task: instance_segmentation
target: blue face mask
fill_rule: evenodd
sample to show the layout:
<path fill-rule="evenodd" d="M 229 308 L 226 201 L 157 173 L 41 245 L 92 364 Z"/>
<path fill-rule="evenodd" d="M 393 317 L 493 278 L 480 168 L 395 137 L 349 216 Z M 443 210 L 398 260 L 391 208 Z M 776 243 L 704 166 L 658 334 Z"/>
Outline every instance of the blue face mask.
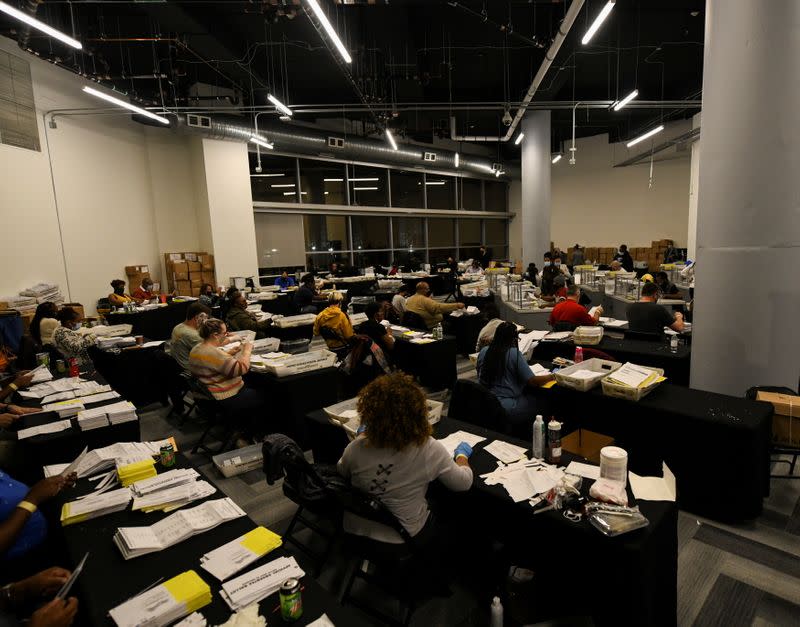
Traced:
<path fill-rule="evenodd" d="M 545 267 L 553 265 L 552 264 L 552 262 L 548 261 L 547 261 L 543 264 Z"/>
<path fill-rule="evenodd" d="M 73 330 L 77 331 L 78 330 L 82 327 L 82 324 L 80 323 L 74 323 L 72 326 Z"/>
<path fill-rule="evenodd" d="M 557 267 L 560 267 L 561 263 L 562 262 L 556 262 L 553 264 Z"/>

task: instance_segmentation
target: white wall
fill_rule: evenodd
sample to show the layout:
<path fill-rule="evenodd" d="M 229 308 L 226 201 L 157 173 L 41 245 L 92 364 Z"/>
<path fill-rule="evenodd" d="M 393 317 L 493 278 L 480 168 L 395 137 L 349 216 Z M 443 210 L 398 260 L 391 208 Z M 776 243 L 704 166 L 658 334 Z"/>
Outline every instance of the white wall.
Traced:
<path fill-rule="evenodd" d="M 649 161 L 641 165 L 614 168 L 612 164 L 621 162 L 637 153 L 637 148 L 627 149 L 624 144 L 608 144 L 608 135 L 604 134 L 577 140 L 576 165 L 571 166 L 566 156 L 552 167 L 552 214 L 551 225 L 552 241 L 563 250 L 570 248 L 577 242 L 585 246 L 615 246 L 624 242 L 630 247 L 650 246 L 652 240 L 668 238 L 674 240 L 678 246 L 686 246 L 688 221 L 690 162 L 688 151 L 677 157 L 654 162 L 653 187 L 649 188 Z M 668 125 L 657 141 L 676 136 L 690 128 L 689 121 Z"/>

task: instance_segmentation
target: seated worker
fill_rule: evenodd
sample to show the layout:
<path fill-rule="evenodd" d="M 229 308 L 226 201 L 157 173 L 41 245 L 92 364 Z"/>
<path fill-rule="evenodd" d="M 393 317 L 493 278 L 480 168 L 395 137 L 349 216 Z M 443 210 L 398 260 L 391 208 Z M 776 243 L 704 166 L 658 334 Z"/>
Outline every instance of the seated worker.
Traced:
<path fill-rule="evenodd" d="M 245 386 L 242 376 L 250 370 L 250 359 L 252 351 L 252 342 L 245 341 L 232 353 L 227 353 L 220 348 L 228 342 L 227 328 L 224 322 L 215 318 L 208 318 L 201 323 L 198 329 L 202 342 L 194 347 L 189 354 L 189 370 L 206 388 L 219 404 L 223 411 L 248 429 L 250 436 L 260 436 L 266 433 L 265 420 L 266 407 L 265 400 L 256 389 Z M 236 445 L 244 444 L 240 435 Z"/>
<path fill-rule="evenodd" d="M 0 594 L 0 625 L 9 627 L 24 624 L 30 627 L 68 627 L 73 624 L 78 610 L 78 601 L 74 596 L 64 599 L 52 598 L 68 580 L 71 575 L 70 571 L 57 567 L 53 567 L 21 580 L 11 582 L 5 586 Z M 50 597 L 49 603 L 44 601 Z"/>
<path fill-rule="evenodd" d="M 598 306 L 593 316 L 589 315 L 585 307 L 579 304 L 581 292 L 580 287 L 572 285 L 566 288 L 566 299 L 555 306 L 548 320 L 549 324 L 554 327 L 560 323 L 577 326 L 591 326 L 596 325 L 603 311 L 602 306 Z"/>
<path fill-rule="evenodd" d="M 79 312 L 70 307 L 63 307 L 58 314 L 58 319 L 61 325 L 55 331 L 53 335 L 53 346 L 67 359 L 76 358 L 81 366 L 91 364 L 91 360 L 87 353 L 87 348 L 96 344 L 96 337 L 92 334 L 83 335 L 77 331 L 81 328 L 81 317 Z"/>
<path fill-rule="evenodd" d="M 214 289 L 211 284 L 206 283 L 201 286 L 199 302 L 210 308 L 219 305 L 224 295 L 224 290 L 220 286 L 215 294 Z"/>
<path fill-rule="evenodd" d="M 331 277 L 337 277 L 342 276 L 342 272 L 338 263 L 336 262 L 332 262 L 329 267 L 329 273 Z"/>
<path fill-rule="evenodd" d="M 189 371 L 189 355 L 192 349 L 202 341 L 198 331 L 199 326 L 211 315 L 211 308 L 198 301 L 190 304 L 187 309 L 186 320 L 173 328 L 170 341 L 170 353 L 183 370 Z"/>
<path fill-rule="evenodd" d="M 443 303 L 436 301 L 430 297 L 431 291 L 427 282 L 422 281 L 417 284 L 415 295 L 409 298 L 406 303 L 406 310 L 418 314 L 422 319 L 428 329 L 431 329 L 442 321 L 444 313 L 465 308 L 464 303 Z"/>
<path fill-rule="evenodd" d="M 6 568 L 7 560 L 15 560 L 25 555 L 42 544 L 47 534 L 47 522 L 43 514 L 38 509 L 40 505 L 56 496 L 66 487 L 73 485 L 78 477 L 74 472 L 67 476 L 58 475 L 40 480 L 30 488 L 26 485 L 14 479 L 0 469 L 0 562 L 2 575 L 8 575 Z"/>
<path fill-rule="evenodd" d="M 402 283 L 397 292 L 392 299 L 391 305 L 398 319 L 402 319 L 402 315 L 405 311 L 407 302 L 408 295 L 410 292 L 408 285 Z"/>
<path fill-rule="evenodd" d="M 351 485 L 366 494 L 377 495 L 414 539 L 418 547 L 430 544 L 435 531 L 426 496 L 429 484 L 437 479 L 452 491 L 468 491 L 472 485 L 473 474 L 468 462 L 472 450 L 465 442 L 458 445 L 454 457 L 432 437 L 432 429 L 428 420 L 425 394 L 408 375 L 396 373 L 378 377 L 362 389 L 358 396 L 357 408 L 364 431 L 346 447 L 337 465 L 340 474 L 350 481 Z M 343 523 L 346 532 L 393 544 L 402 544 L 402 538 L 394 529 L 345 512 Z"/>
<path fill-rule="evenodd" d="M 652 274 L 646 273 L 641 278 L 642 283 L 652 283 L 654 282 L 654 278 Z"/>
<path fill-rule="evenodd" d="M 556 266 L 552 265 L 544 267 L 541 276 L 541 281 L 540 298 L 545 301 L 550 302 L 555 302 L 560 299 L 566 298 L 566 294 L 565 279 Z"/>
<path fill-rule="evenodd" d="M 476 260 L 480 264 L 481 268 L 486 269 L 490 268 L 492 259 L 490 254 L 485 245 L 481 245 L 479 249 L 478 255 Z"/>
<path fill-rule="evenodd" d="M 152 291 L 154 284 L 153 280 L 146 276 L 142 281 L 140 286 L 135 289 L 132 295 L 133 299 L 138 302 L 146 302 L 156 298 L 156 294 Z"/>
<path fill-rule="evenodd" d="M 530 423 L 537 413 L 537 404 L 533 395 L 526 392 L 526 386 L 538 386 L 548 382 L 554 378 L 552 374 L 535 376 L 519 349 L 518 331 L 512 322 L 503 322 L 497 328 L 491 343 L 480 350 L 477 363 L 478 381 L 498 398 L 507 415 L 508 421 L 515 433 L 527 429 L 526 433 L 530 433 Z"/>
<path fill-rule="evenodd" d="M 681 293 L 677 286 L 669 280 L 667 273 L 663 271 L 660 271 L 655 274 L 655 283 L 659 288 L 661 295 L 665 298 L 675 298 L 682 299 Z"/>
<path fill-rule="evenodd" d="M 647 283 L 642 287 L 641 300 L 628 306 L 626 313 L 629 329 L 633 331 L 658 334 L 663 333 L 664 327 L 668 327 L 677 332 L 684 331 L 684 321 L 683 314 L 679 312 L 671 313 L 663 306 L 657 304 L 659 293 L 659 287 L 653 283 Z"/>
<path fill-rule="evenodd" d="M 476 352 L 480 352 L 483 347 L 489 345 L 494 337 L 497 327 L 504 322 L 499 316 L 499 311 L 494 303 L 490 303 L 483 307 L 482 316 L 487 322 L 481 329 L 478 336 L 476 344 Z"/>
<path fill-rule="evenodd" d="M 617 260 L 613 260 L 609 266 L 611 271 L 620 272 L 618 271 L 623 271 L 624 269 L 621 262 Z"/>
<path fill-rule="evenodd" d="M 282 290 L 284 290 L 290 287 L 294 287 L 296 285 L 295 278 L 288 275 L 288 271 L 284 270 L 281 275 L 281 276 L 275 279 L 274 284 L 275 286 L 279 286 Z"/>
<path fill-rule="evenodd" d="M 112 292 L 108 297 L 109 302 L 112 306 L 121 307 L 124 305 L 135 301 L 131 296 L 125 293 L 125 281 L 118 279 L 111 281 Z"/>
<path fill-rule="evenodd" d="M 620 262 L 625 271 L 632 272 L 634 267 L 634 263 L 626 245 L 622 244 L 619 248 L 617 253 L 613 259 Z"/>
<path fill-rule="evenodd" d="M 445 268 L 450 272 L 452 277 L 456 277 L 458 274 L 458 262 L 456 262 L 452 256 L 448 256 L 446 261 Z"/>
<path fill-rule="evenodd" d="M 294 304 L 297 311 L 302 314 L 312 313 L 317 314 L 317 308 L 314 302 L 317 292 L 315 285 L 315 279 L 313 274 L 307 273 L 301 279 L 301 284 L 294 296 Z"/>
<path fill-rule="evenodd" d="M 341 308 L 343 297 L 340 292 L 336 291 L 330 293 L 328 297 L 328 306 L 317 315 L 313 327 L 313 335 L 322 335 L 328 348 L 332 350 L 342 349 L 347 345 L 347 341 L 354 333 L 352 325 L 348 316 Z"/>
<path fill-rule="evenodd" d="M 3 400 L 10 396 L 15 392 L 20 389 L 26 388 L 31 385 L 34 375 L 29 371 L 20 371 L 4 379 L 0 392 L 0 400 Z"/>
<path fill-rule="evenodd" d="M 58 312 L 58 308 L 56 304 L 51 302 L 45 302 L 38 305 L 29 326 L 29 332 L 32 338 L 41 346 L 52 344 L 54 331 L 58 328 L 59 323 L 56 317 Z"/>
<path fill-rule="evenodd" d="M 483 268 L 477 258 L 472 260 L 471 264 L 466 268 L 465 274 L 483 274 Z"/>
<path fill-rule="evenodd" d="M 523 279 L 530 281 L 533 286 L 535 287 L 539 285 L 539 277 L 538 279 L 539 272 L 534 262 L 528 264 L 527 270 L 523 274 Z"/>
<path fill-rule="evenodd" d="M 381 303 L 371 302 L 366 307 L 365 313 L 368 319 L 359 326 L 359 334 L 365 335 L 369 337 L 385 352 L 391 351 L 394 347 L 395 340 L 392 334 L 381 322 L 384 318 L 384 310 Z"/>
<path fill-rule="evenodd" d="M 259 321 L 254 313 L 247 310 L 248 303 L 244 293 L 239 292 L 231 298 L 231 305 L 226 317 L 226 323 L 231 331 L 241 331 L 248 330 L 256 332 L 256 339 L 260 339 L 265 338 L 272 324 L 272 319 Z"/>

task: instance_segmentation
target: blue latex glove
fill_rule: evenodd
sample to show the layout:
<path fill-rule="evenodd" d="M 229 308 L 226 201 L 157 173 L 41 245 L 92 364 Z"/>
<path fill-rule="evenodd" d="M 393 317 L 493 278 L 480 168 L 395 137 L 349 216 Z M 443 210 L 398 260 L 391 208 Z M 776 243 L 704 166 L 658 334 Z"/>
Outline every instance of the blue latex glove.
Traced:
<path fill-rule="evenodd" d="M 366 430 L 366 426 L 363 424 L 361 424 L 358 428 L 356 432 L 356 435 L 359 435 L 365 432 Z"/>
<path fill-rule="evenodd" d="M 463 455 L 468 458 L 472 455 L 473 450 L 471 446 L 467 443 L 462 441 L 456 448 L 454 453 L 456 458 L 460 455 Z"/>

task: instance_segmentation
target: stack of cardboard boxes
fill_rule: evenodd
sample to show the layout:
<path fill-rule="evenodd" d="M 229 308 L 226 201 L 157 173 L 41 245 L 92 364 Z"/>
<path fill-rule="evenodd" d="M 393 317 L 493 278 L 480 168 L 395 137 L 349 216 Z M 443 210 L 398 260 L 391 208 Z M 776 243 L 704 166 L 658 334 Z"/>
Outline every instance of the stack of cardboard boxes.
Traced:
<path fill-rule="evenodd" d="M 146 278 L 151 278 L 148 265 L 135 265 L 133 266 L 126 266 L 125 269 L 127 280 L 127 293 L 132 293 L 135 289 L 141 285 L 142 281 Z M 154 282 L 153 292 L 159 292 L 160 286 L 158 282 Z"/>
<path fill-rule="evenodd" d="M 651 242 L 651 247 L 633 247 L 628 249 L 634 261 L 647 261 L 649 272 L 657 271 L 663 262 L 665 252 L 672 244 L 672 240 L 668 239 L 664 239 Z M 587 263 L 594 261 L 607 265 L 611 262 L 617 253 L 618 247 L 583 247 L 584 257 Z M 562 249 L 569 260 L 571 248 Z"/>
<path fill-rule="evenodd" d="M 168 288 L 169 292 L 176 291 L 178 295 L 199 296 L 201 286 L 206 283 L 216 286 L 214 259 L 213 255 L 202 253 L 182 252 L 184 253 L 165 253 L 165 264 Z"/>

